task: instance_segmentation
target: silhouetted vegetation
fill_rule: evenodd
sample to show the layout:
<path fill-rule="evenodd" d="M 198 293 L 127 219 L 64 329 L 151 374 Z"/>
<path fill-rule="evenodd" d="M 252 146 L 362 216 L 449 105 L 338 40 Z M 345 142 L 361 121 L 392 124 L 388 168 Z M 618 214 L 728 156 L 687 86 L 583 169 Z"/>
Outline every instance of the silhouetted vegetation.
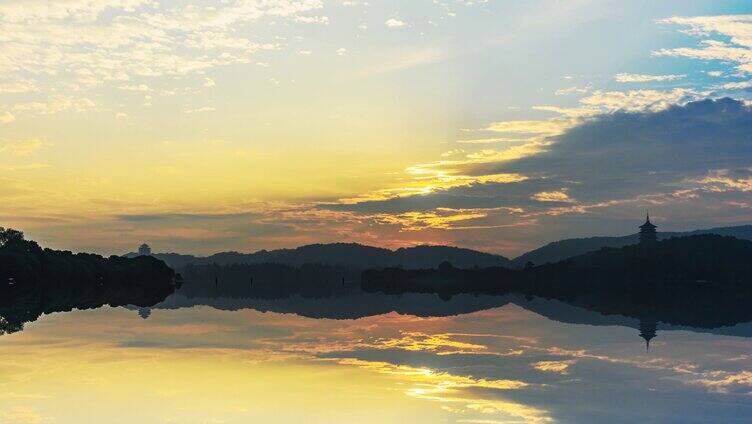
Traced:
<path fill-rule="evenodd" d="M 100 307 L 106 304 L 114 306 L 131 304 L 149 306 L 165 299 L 179 284 L 174 271 L 158 260 L 150 257 L 126 258 L 115 256 L 107 258 L 98 255 L 43 249 L 34 241 L 25 240 L 21 232 L 0 227 L 0 334 L 20 330 L 25 322 L 36 320 L 43 313 Z"/>
<path fill-rule="evenodd" d="M 638 234 L 618 237 L 598 237 L 578 238 L 559 240 L 520 255 L 512 261 L 515 267 L 520 267 L 529 262 L 536 265 L 561 261 L 569 258 L 598 250 L 605 247 L 612 247 L 616 248 L 636 244 L 639 239 Z M 721 227 L 680 233 L 674 232 L 657 232 L 659 241 L 676 237 L 686 237 L 695 235 L 714 234 L 748 240 L 752 240 L 752 225 L 741 225 L 743 226 Z"/>
<path fill-rule="evenodd" d="M 752 310 L 748 306 L 752 296 L 752 242 L 714 235 L 702 235 L 682 238 L 673 238 L 649 245 L 636 245 L 619 248 L 607 248 L 553 264 L 526 267 L 522 269 L 493 268 L 462 270 L 443 263 L 438 269 L 422 270 L 389 269 L 363 272 L 363 290 L 395 294 L 408 292 L 435 293 L 446 299 L 457 293 L 493 294 L 517 293 L 522 295 L 557 299 L 608 314 L 616 313 L 641 318 L 649 316 L 666 323 L 712 327 L 732 324 L 752 319 Z"/>
<path fill-rule="evenodd" d="M 263 264 L 203 265 L 189 265 L 178 270 L 185 277 L 181 294 L 190 297 L 210 297 L 249 298 L 280 299 L 295 295 L 306 297 L 324 297 L 341 294 L 360 289 L 360 272 L 351 268 L 314 264 L 307 264 L 297 267 L 289 265 L 273 263 L 261 263 Z"/>

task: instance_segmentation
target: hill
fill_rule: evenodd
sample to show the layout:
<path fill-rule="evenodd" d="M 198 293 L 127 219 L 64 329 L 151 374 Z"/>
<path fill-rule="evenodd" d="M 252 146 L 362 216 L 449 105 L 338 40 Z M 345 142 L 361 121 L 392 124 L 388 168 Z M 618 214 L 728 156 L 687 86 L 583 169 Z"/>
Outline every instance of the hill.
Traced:
<path fill-rule="evenodd" d="M 516 258 L 512 262 L 514 267 L 522 267 L 528 262 L 538 265 L 546 263 L 552 263 L 607 247 L 617 248 L 638 243 L 638 234 L 618 237 L 597 237 L 565 239 L 551 243 L 526 253 Z M 714 234 L 748 240 L 752 240 L 752 225 L 722 227 L 686 232 L 658 232 L 659 240 L 668 239 L 674 237 L 681 237 L 706 234 Z"/>
<path fill-rule="evenodd" d="M 400 267 L 407 269 L 432 268 L 445 261 L 449 261 L 459 268 L 465 268 L 499 266 L 511 266 L 511 261 L 503 256 L 448 246 L 431 246 L 425 245 L 393 250 L 352 243 L 333 243 L 305 245 L 294 249 L 263 250 L 252 253 L 224 252 L 205 257 L 201 257 L 171 253 L 156 253 L 152 255 L 175 269 L 183 268 L 187 265 L 202 265 L 213 264 L 224 265 L 274 263 L 293 266 L 299 266 L 307 264 L 316 264 L 357 269 Z M 138 253 L 128 253 L 125 257 L 136 257 Z"/>

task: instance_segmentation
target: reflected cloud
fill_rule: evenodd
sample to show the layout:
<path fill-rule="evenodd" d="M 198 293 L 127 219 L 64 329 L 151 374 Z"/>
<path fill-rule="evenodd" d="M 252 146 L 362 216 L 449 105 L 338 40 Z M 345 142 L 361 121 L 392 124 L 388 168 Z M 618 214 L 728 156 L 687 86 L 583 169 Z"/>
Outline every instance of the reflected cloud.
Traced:
<path fill-rule="evenodd" d="M 574 360 L 567 360 L 565 361 L 541 361 L 533 363 L 532 367 L 537 370 L 547 372 L 553 372 L 566 375 L 570 366 L 577 362 Z"/>
<path fill-rule="evenodd" d="M 528 383 L 516 380 L 488 380 L 439 372 L 426 368 L 417 368 L 404 365 L 397 365 L 385 362 L 367 361 L 347 358 L 339 360 L 339 364 L 361 367 L 382 374 L 396 376 L 408 382 L 409 386 L 406 390 L 407 395 L 416 398 L 451 404 L 450 410 L 455 411 L 469 410 L 479 412 L 483 414 L 493 414 L 521 419 L 528 423 L 538 423 L 553 422 L 546 412 L 538 409 L 513 402 L 499 399 L 485 399 L 469 392 L 473 389 L 488 389 L 502 391 L 517 390 L 529 387 Z"/>

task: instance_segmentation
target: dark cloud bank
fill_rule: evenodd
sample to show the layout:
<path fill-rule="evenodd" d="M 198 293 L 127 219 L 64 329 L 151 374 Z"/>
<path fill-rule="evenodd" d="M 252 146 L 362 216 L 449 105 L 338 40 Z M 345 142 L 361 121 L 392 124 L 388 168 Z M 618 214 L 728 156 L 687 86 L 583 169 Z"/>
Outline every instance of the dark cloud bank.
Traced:
<path fill-rule="evenodd" d="M 738 178 L 748 175 L 752 166 L 752 108 L 737 100 L 724 98 L 715 100 L 709 99 L 671 107 L 663 111 L 634 113 L 618 112 L 594 117 L 554 138 L 547 151 L 536 155 L 509 161 L 467 165 L 464 173 L 477 176 L 501 173 L 517 173 L 530 177 L 523 182 L 482 184 L 451 189 L 426 195 L 348 205 L 333 205 L 333 209 L 372 213 L 379 212 L 394 213 L 443 207 L 464 208 L 486 208 L 502 206 L 521 207 L 529 211 L 570 204 L 562 202 L 541 202 L 530 198 L 534 193 L 565 189 L 570 197 L 581 204 L 631 198 L 636 196 L 669 193 L 683 189 L 701 189 L 699 180 L 721 169 L 727 175 Z M 732 187 L 727 187 L 732 192 L 736 190 Z"/>

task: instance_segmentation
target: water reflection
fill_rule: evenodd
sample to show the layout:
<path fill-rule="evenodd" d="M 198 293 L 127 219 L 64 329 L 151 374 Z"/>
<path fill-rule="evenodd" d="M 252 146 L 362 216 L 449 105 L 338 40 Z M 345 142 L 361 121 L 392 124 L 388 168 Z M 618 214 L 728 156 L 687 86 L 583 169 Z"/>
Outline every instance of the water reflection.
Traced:
<path fill-rule="evenodd" d="M 271 423 L 374 423 L 395 422 L 426 423 L 737 422 L 749 422 L 752 412 L 752 327 L 749 323 L 717 328 L 688 328 L 620 315 L 607 315 L 567 302 L 510 295 L 501 297 L 460 295 L 446 301 L 434 295 L 375 295 L 352 291 L 334 297 L 269 299 L 191 296 L 181 290 L 151 307 L 111 308 L 48 314 L 27 325 L 24 331 L 0 336 L 0 423 L 79 423 L 83 422 L 146 423 L 266 422 Z M 650 338 L 650 352 L 641 337 Z"/>

